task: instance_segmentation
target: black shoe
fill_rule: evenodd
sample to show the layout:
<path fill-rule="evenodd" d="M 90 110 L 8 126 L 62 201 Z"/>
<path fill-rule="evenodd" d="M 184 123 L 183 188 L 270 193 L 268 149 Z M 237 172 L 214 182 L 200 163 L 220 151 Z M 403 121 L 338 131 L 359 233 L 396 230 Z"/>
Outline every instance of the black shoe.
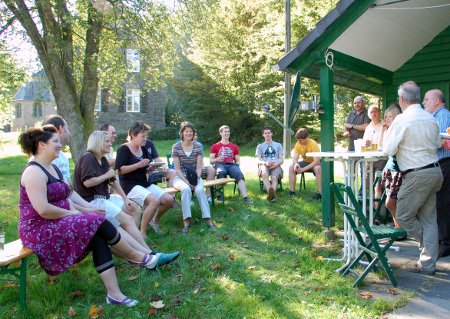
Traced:
<path fill-rule="evenodd" d="M 295 196 L 296 195 L 294 191 L 289 191 L 289 195 L 292 200 Z"/>
<path fill-rule="evenodd" d="M 438 258 L 440 258 L 445 257 L 450 255 L 450 245 L 446 244 L 441 244 L 439 245 Z"/>
<path fill-rule="evenodd" d="M 223 199 L 221 194 L 218 194 L 216 197 L 217 200 L 223 202 Z"/>
<path fill-rule="evenodd" d="M 396 238 L 395 241 L 403 241 L 407 239 L 407 236 L 403 236 Z"/>
<path fill-rule="evenodd" d="M 322 199 L 322 195 L 320 193 L 316 193 L 312 198 L 314 200 L 321 200 Z"/>
<path fill-rule="evenodd" d="M 267 199 L 268 201 L 272 201 L 272 200 L 274 197 L 275 191 L 273 187 L 270 187 L 268 193 Z"/>
<path fill-rule="evenodd" d="M 276 197 L 275 194 L 271 200 L 272 204 L 273 203 L 276 201 Z"/>

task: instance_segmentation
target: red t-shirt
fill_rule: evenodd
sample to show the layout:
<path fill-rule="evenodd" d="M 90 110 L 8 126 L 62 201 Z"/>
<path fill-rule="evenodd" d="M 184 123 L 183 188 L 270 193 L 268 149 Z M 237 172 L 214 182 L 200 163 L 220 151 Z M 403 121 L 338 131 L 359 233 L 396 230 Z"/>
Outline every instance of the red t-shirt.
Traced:
<path fill-rule="evenodd" d="M 215 154 L 216 159 L 217 158 L 221 156 L 224 156 L 224 162 L 234 162 L 234 157 L 239 154 L 239 148 L 234 144 L 233 143 L 223 144 L 219 142 L 212 145 L 210 150 L 210 154 Z"/>

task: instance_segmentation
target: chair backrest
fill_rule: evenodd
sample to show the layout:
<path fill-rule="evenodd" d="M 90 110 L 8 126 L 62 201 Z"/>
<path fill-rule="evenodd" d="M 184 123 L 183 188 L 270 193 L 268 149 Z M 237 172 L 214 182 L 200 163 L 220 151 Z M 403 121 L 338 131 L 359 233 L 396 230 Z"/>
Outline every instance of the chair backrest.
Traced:
<path fill-rule="evenodd" d="M 333 183 L 333 181 L 330 185 L 339 203 L 339 205 L 349 221 L 351 226 L 355 231 L 358 226 L 353 217 L 357 217 L 369 236 L 370 237 L 374 236 L 369 223 L 362 211 L 361 205 L 359 203 L 356 199 L 352 189 L 348 186 L 341 183 Z M 345 193 L 350 201 L 351 206 L 346 203 L 344 199 L 344 195 Z"/>

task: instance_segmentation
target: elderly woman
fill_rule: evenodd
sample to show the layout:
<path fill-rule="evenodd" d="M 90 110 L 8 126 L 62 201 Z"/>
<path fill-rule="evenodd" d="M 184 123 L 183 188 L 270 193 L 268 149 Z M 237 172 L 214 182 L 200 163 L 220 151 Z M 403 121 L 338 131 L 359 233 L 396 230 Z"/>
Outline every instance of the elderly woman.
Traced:
<path fill-rule="evenodd" d="M 26 154 L 34 156 L 23 171 L 20 182 L 19 208 L 20 212 L 19 231 L 19 236 L 25 246 L 33 250 L 37 255 L 41 265 L 48 274 L 57 275 L 63 272 L 75 263 L 79 262 L 91 251 L 96 269 L 107 290 L 106 302 L 110 304 L 123 305 L 129 307 L 135 306 L 138 302 L 125 296 L 120 290 L 110 249 L 110 245 L 129 261 L 153 270 L 159 264 L 161 254 L 149 255 L 136 250 L 127 243 L 113 225 L 105 219 L 104 215 L 86 211 L 81 212 L 73 209 L 68 200 L 71 193 L 70 186 L 64 181 L 61 172 L 52 162 L 57 157 L 62 147 L 54 126 L 49 125 L 41 128 L 31 128 L 19 136 L 19 143 Z"/>
<path fill-rule="evenodd" d="M 151 169 L 149 164 L 153 159 L 153 154 L 149 153 L 145 146 L 150 127 L 143 122 L 139 121 L 133 124 L 129 130 L 129 142 L 121 145 L 117 151 L 116 162 L 116 167 L 119 171 L 120 184 L 128 198 L 134 201 L 144 209 L 140 227 L 141 233 L 145 238 L 149 222 L 157 234 L 162 232 L 159 225 L 159 221 L 161 217 L 167 210 L 173 206 L 174 200 L 172 196 L 164 192 L 164 190 L 157 186 L 149 183 L 147 178 L 147 174 Z"/>
<path fill-rule="evenodd" d="M 386 200 L 385 206 L 393 216 L 394 224 L 396 228 L 401 228 L 396 218 L 396 211 L 397 195 L 399 191 L 402 181 L 403 175 L 394 156 L 390 156 L 385 166 L 383 171 L 383 175 L 381 184 L 385 189 L 387 195 Z M 386 109 L 384 116 L 384 124 L 383 137 L 384 139 L 384 134 L 388 129 L 394 120 L 396 116 L 401 113 L 401 109 L 399 105 L 395 102 Z"/>
<path fill-rule="evenodd" d="M 172 156 L 174 163 L 176 174 L 174 181 L 174 187 L 181 191 L 181 202 L 183 217 L 183 224 L 182 233 L 189 233 L 191 213 L 191 205 L 192 191 L 194 191 L 199 203 L 202 213 L 202 217 L 206 222 L 207 226 L 213 231 L 217 230 L 216 226 L 212 223 L 210 210 L 207 198 L 201 177 L 203 166 L 203 153 L 201 145 L 197 142 L 193 141 L 195 133 L 195 127 L 189 122 L 183 122 L 180 126 L 180 141 L 173 145 L 172 150 Z M 191 175 L 196 175 L 196 181 L 187 179 L 189 169 L 192 172 Z"/>
<path fill-rule="evenodd" d="M 136 210 L 140 210 L 140 208 L 126 196 L 115 176 L 115 171 L 111 168 L 105 155 L 110 153 L 112 144 L 109 134 L 103 131 L 94 131 L 89 137 L 87 145 L 87 151 L 81 156 L 76 165 L 73 183 L 75 189 L 83 199 L 98 207 L 100 201 L 103 201 L 107 220 L 117 227 L 120 233 L 132 247 L 147 254 L 152 252 L 139 231 L 131 215 L 134 215 Z M 119 196 L 110 196 L 109 191 L 110 186 Z M 105 200 L 96 198 L 97 196 L 103 196 Z"/>

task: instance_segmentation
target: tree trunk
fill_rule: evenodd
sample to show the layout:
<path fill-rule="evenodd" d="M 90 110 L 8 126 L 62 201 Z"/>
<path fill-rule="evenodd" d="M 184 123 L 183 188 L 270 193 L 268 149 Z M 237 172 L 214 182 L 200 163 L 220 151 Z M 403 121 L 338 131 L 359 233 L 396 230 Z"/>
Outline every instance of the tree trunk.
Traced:
<path fill-rule="evenodd" d="M 88 4 L 88 24 L 85 36 L 86 48 L 84 57 L 82 82 L 79 86 L 81 91 L 77 92 L 77 84 L 75 79 L 73 59 L 74 53 L 72 38 L 72 27 L 71 22 L 73 18 L 67 9 L 65 1 L 59 1 L 55 11 L 50 0 L 41 0 L 35 2 L 39 20 L 40 21 L 41 32 L 30 14 L 31 10 L 27 7 L 27 3 L 22 0 L 3 0 L 8 8 L 14 15 L 26 31 L 37 51 L 40 60 L 49 81 L 52 93 L 55 98 L 58 112 L 66 121 L 71 133 L 70 148 L 74 162 L 78 159 L 85 150 L 85 144 L 93 128 L 93 112 L 98 86 L 97 70 L 100 39 L 102 24 L 102 18 L 93 8 L 90 1 Z"/>

